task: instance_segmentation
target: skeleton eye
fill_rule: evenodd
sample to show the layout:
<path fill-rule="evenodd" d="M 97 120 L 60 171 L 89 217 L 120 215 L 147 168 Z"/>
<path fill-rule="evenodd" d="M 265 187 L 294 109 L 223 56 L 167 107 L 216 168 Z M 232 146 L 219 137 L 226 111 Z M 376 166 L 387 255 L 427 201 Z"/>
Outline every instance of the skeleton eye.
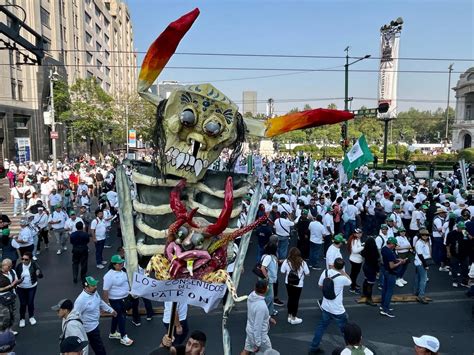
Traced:
<path fill-rule="evenodd" d="M 181 227 L 180 227 L 177 233 L 177 236 L 181 238 L 187 236 L 189 232 L 187 228 L 183 226 Z"/>
<path fill-rule="evenodd" d="M 193 111 L 189 109 L 186 109 L 181 113 L 180 120 L 183 125 L 187 127 L 191 127 L 195 125 L 197 120 Z"/>
<path fill-rule="evenodd" d="M 210 136 L 215 136 L 219 134 L 221 130 L 221 125 L 219 122 L 213 121 L 208 121 L 204 126 L 204 132 Z"/>

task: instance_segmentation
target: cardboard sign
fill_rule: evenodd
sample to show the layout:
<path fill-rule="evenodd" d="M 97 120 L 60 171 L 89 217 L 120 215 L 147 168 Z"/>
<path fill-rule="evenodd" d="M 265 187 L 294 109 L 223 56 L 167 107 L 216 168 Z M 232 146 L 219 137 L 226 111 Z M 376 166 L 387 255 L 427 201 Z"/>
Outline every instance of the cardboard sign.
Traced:
<path fill-rule="evenodd" d="M 191 305 L 203 308 L 206 313 L 215 308 L 226 292 L 226 285 L 218 283 L 209 283 L 199 280 L 193 279 L 157 280 L 134 272 L 131 294 L 137 296 L 143 297 L 153 301 L 164 302 L 168 301 L 173 302 L 177 302 Z"/>

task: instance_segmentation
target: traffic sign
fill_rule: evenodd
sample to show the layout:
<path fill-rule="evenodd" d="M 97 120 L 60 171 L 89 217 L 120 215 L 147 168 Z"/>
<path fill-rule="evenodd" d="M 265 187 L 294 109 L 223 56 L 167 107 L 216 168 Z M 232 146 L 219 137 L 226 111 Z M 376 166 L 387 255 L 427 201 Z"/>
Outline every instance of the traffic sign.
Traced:
<path fill-rule="evenodd" d="M 53 139 L 58 139 L 59 135 L 57 131 L 51 131 L 50 134 L 50 138 Z"/>

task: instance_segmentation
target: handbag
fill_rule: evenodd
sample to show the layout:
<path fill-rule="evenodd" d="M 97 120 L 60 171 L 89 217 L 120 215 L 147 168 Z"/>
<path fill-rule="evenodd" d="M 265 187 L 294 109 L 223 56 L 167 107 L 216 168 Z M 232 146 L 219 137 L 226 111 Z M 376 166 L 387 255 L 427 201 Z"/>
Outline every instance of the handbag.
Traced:
<path fill-rule="evenodd" d="M 0 304 L 4 306 L 8 307 L 16 303 L 16 294 L 11 291 L 9 291 L 2 295 L 0 295 Z"/>
<path fill-rule="evenodd" d="M 266 279 L 266 277 L 263 272 L 261 268 L 262 268 L 262 263 L 263 257 L 266 255 L 263 255 L 260 261 L 261 262 L 258 262 L 252 270 L 252 272 L 260 278 L 265 279 Z"/>

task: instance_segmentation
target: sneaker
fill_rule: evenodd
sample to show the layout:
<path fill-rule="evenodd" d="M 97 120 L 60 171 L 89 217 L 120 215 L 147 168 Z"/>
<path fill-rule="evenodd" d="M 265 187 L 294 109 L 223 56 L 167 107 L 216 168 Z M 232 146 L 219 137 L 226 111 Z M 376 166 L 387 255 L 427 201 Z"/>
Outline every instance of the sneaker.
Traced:
<path fill-rule="evenodd" d="M 303 320 L 299 318 L 295 317 L 295 319 L 291 319 L 290 322 L 290 324 L 295 325 L 302 323 Z"/>
<path fill-rule="evenodd" d="M 318 271 L 322 270 L 322 268 L 313 266 L 311 266 L 312 271 L 313 270 L 317 270 Z"/>
<path fill-rule="evenodd" d="M 152 317 L 147 317 L 146 320 L 148 321 L 152 321 Z"/>
<path fill-rule="evenodd" d="M 58 250 L 56 254 L 59 255 L 62 253 L 61 250 Z"/>
<path fill-rule="evenodd" d="M 24 328 L 26 325 L 26 323 L 24 319 L 21 319 L 19 322 L 19 326 L 20 328 Z"/>
<path fill-rule="evenodd" d="M 64 246 L 63 249 L 65 252 L 67 250 L 67 246 Z"/>
<path fill-rule="evenodd" d="M 380 289 L 382 292 L 382 286 L 378 285 L 377 287 L 379 291 Z"/>
<path fill-rule="evenodd" d="M 123 345 L 127 346 L 131 346 L 133 344 L 133 340 L 131 340 L 126 334 L 124 337 L 120 339 L 120 343 Z"/>
<path fill-rule="evenodd" d="M 288 323 L 290 323 L 291 325 L 292 318 L 289 316 L 287 319 Z"/>
<path fill-rule="evenodd" d="M 450 270 L 448 275 L 451 276 L 452 276 L 452 272 Z"/>
<path fill-rule="evenodd" d="M 102 261 L 102 265 L 107 265 L 108 262 L 106 261 Z"/>
<path fill-rule="evenodd" d="M 120 333 L 116 331 L 115 333 L 110 333 L 109 335 L 109 339 L 121 339 L 121 335 Z"/>
<path fill-rule="evenodd" d="M 402 279 L 397 279 L 396 281 L 396 285 L 400 287 L 404 287 L 405 284 L 400 280 Z"/>
<path fill-rule="evenodd" d="M 36 254 L 36 255 L 40 255 L 41 253 L 39 249 Z"/>
<path fill-rule="evenodd" d="M 109 249 L 113 247 L 110 245 L 104 245 L 105 250 L 106 249 Z"/>
<path fill-rule="evenodd" d="M 417 301 L 420 303 L 424 304 L 428 304 L 429 302 L 423 297 L 417 296 Z"/>
<path fill-rule="evenodd" d="M 15 336 L 18 335 L 18 332 L 13 330 L 12 331 L 12 332 Z"/>
<path fill-rule="evenodd" d="M 400 278 L 401 282 L 405 285 L 409 283 L 408 282 L 402 278 L 401 280 Z"/>
<path fill-rule="evenodd" d="M 383 311 L 383 307 L 381 305 L 379 308 L 380 311 Z M 394 309 L 393 308 L 389 308 L 389 310 L 391 313 Z"/>
<path fill-rule="evenodd" d="M 105 266 L 101 264 L 96 266 L 98 269 L 103 269 L 104 267 Z"/>
<path fill-rule="evenodd" d="M 29 322 L 31 325 L 35 325 L 37 322 L 35 318 L 33 317 L 32 316 L 29 320 Z"/>
<path fill-rule="evenodd" d="M 371 300 L 366 300 L 365 304 L 371 306 L 375 307 L 378 305 L 372 301 L 374 300 L 369 299 Z"/>
<path fill-rule="evenodd" d="M 49 245 L 47 244 L 45 244 L 45 249 L 49 249 Z"/>
<path fill-rule="evenodd" d="M 458 283 L 454 282 L 452 283 L 452 287 L 458 288 L 457 287 L 459 286 Z"/>
<path fill-rule="evenodd" d="M 447 272 L 451 271 L 449 269 L 449 267 L 445 266 L 446 267 L 441 267 L 440 265 L 439 270 L 439 271 L 443 272 Z"/>
<path fill-rule="evenodd" d="M 132 320 L 132 324 L 138 327 L 141 326 L 141 322 L 139 321 L 136 322 Z"/>
<path fill-rule="evenodd" d="M 280 301 L 282 300 L 276 299 L 272 302 L 277 306 L 284 306 L 284 302 Z"/>
<path fill-rule="evenodd" d="M 395 315 L 389 312 L 381 311 L 380 310 L 380 314 L 387 317 L 392 318 L 396 317 L 395 316 Z"/>

